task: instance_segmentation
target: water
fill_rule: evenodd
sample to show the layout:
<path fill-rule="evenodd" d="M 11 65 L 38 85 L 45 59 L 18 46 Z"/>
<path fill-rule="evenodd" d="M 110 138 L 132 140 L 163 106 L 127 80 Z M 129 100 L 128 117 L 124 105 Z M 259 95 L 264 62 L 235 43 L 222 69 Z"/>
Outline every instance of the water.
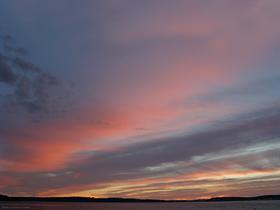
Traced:
<path fill-rule="evenodd" d="M 25 202 L 11 203 L 7 202 L 3 203 L 0 203 L 0 210 L 22 210 L 26 209 L 31 210 L 280 210 L 280 201 L 246 201 L 241 202 L 218 202 L 196 203 L 55 203 L 33 202 Z"/>

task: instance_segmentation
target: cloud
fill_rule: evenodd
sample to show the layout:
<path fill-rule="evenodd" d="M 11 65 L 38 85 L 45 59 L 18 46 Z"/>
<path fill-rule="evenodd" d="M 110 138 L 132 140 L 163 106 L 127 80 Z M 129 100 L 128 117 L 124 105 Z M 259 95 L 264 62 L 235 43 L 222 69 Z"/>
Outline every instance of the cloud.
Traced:
<path fill-rule="evenodd" d="M 96 152 L 75 154 L 77 163 L 70 162 L 62 169 L 51 171 L 57 176 L 47 177 L 40 173 L 34 174 L 26 172 L 25 178 L 29 176 L 34 176 L 33 182 L 40 190 L 36 190 L 26 183 L 24 190 L 32 192 L 37 191 L 41 196 L 56 192 L 57 195 L 82 192 L 90 193 L 91 189 L 99 196 L 111 195 L 126 196 L 130 195 L 144 197 L 151 196 L 149 188 L 153 188 L 153 192 L 160 191 L 157 198 L 167 198 L 168 194 L 176 196 L 176 191 L 178 196 L 185 191 L 185 197 L 190 187 L 195 190 L 201 187 L 207 190 L 214 190 L 206 185 L 213 181 L 213 187 L 221 186 L 240 185 L 240 189 L 245 189 L 242 183 L 246 180 L 255 184 L 266 176 L 269 183 L 269 177 L 275 175 L 275 179 L 279 179 L 279 144 L 278 139 L 280 134 L 278 127 L 280 117 L 278 108 L 272 108 L 248 114 L 233 121 L 220 123 L 211 129 L 207 131 L 181 137 L 156 140 L 145 143 L 140 143 L 119 149 L 106 152 Z M 161 189 L 163 182 L 170 185 L 166 195 Z M 137 184 L 143 185 L 142 193 L 137 193 Z M 175 183 L 181 180 L 185 185 Z M 216 189 L 214 195 L 220 192 Z M 244 190 L 244 195 L 248 194 Z M 130 185 L 131 189 L 127 189 Z"/>
<path fill-rule="evenodd" d="M 207 195 L 219 193 L 214 187 L 227 186 L 221 192 L 228 193 L 237 191 L 233 185 L 239 183 L 242 190 L 242 183 L 246 177 L 253 183 L 252 176 L 264 177 L 269 174 L 277 177 L 277 165 L 279 112 L 273 105 L 278 99 L 278 79 L 274 78 L 275 72 L 268 67 L 275 65 L 274 69 L 278 69 L 278 62 L 274 60 L 267 64 L 267 56 L 278 46 L 280 30 L 278 26 L 279 4 L 275 1 L 215 1 L 202 4 L 195 1 L 134 1 L 110 0 L 102 2 L 85 1 L 77 3 L 73 1 L 55 3 L 34 1 L 0 4 L 0 19 L 15 37 L 2 33 L 0 68 L 0 142 L 1 170 L 18 181 L 17 188 L 3 187 L 3 192 L 52 195 L 74 192 L 87 193 L 82 190 L 97 189 L 96 195 L 143 196 L 159 195 L 164 198 L 168 196 L 181 197 L 192 194 L 204 194 L 198 188 L 205 189 Z M 213 188 L 206 185 L 211 177 L 227 177 L 219 184 L 212 179 Z M 168 182 L 173 189 L 160 191 L 163 186 L 158 182 Z M 73 89 L 68 88 L 66 80 L 74 81 Z M 185 182 L 182 190 L 175 179 Z M 144 191 L 134 193 L 135 185 Z M 17 41 L 29 49 L 18 47 Z M 266 181 L 269 187 L 275 182 Z M 188 185 L 195 184 L 191 190 Z M 258 79 L 264 75 L 269 75 L 262 79 Z"/>
<path fill-rule="evenodd" d="M 0 55 L 0 82 L 3 82 L 8 84 L 12 84 L 16 82 L 17 78 L 17 77 L 12 70 L 8 63 L 4 60 L 2 55 Z"/>
<path fill-rule="evenodd" d="M 2 47 L 6 49 L 8 45 L 9 49 L 10 50 L 2 52 L 0 59 L 0 82 L 10 85 L 9 88 L 10 90 L 5 94 L 1 97 L 5 97 L 2 107 L 6 105 L 10 110 L 11 106 L 15 109 L 18 107 L 21 107 L 25 110 L 29 112 L 35 112 L 39 110 L 46 110 L 48 105 L 46 104 L 51 100 L 49 96 L 50 89 L 57 85 L 59 83 L 57 78 L 50 74 L 44 71 L 39 67 L 32 63 L 28 61 L 23 57 L 20 58 L 21 54 L 14 50 L 17 47 L 14 47 L 14 40 L 11 35 L 3 35 Z"/>
<path fill-rule="evenodd" d="M 40 68 L 29 62 L 21 58 L 17 57 L 14 60 L 14 62 L 17 66 L 23 70 L 38 72 L 42 71 L 40 69 Z"/>

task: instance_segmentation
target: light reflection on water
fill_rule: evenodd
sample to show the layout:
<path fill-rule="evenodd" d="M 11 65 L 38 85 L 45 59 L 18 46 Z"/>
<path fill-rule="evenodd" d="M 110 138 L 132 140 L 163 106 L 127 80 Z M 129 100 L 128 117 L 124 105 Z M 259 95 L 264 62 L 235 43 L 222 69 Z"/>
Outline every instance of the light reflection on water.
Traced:
<path fill-rule="evenodd" d="M 3 203 L 0 203 L 0 209 L 13 210 L 19 210 L 23 209 L 34 210 L 280 210 L 280 201 L 244 201 L 242 202 L 218 202 L 196 203 L 54 203 L 32 202 L 25 202 L 11 203 L 7 202 Z"/>

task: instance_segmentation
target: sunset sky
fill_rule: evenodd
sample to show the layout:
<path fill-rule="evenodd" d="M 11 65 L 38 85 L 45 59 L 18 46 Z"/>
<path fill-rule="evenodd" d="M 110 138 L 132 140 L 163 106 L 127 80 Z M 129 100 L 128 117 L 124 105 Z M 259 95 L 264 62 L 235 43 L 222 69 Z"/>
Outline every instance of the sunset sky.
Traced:
<path fill-rule="evenodd" d="M 0 0 L 0 194 L 19 196 L 68 196 L 123 197 L 166 199 L 189 199 L 219 196 L 252 196 L 264 194 L 280 194 L 280 0 L 80 0 Z"/>

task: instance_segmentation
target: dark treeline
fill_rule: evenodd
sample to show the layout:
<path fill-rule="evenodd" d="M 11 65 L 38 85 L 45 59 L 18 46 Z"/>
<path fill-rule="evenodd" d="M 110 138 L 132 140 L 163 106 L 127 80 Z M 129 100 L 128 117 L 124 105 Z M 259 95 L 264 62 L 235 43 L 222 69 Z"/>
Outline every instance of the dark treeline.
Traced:
<path fill-rule="evenodd" d="M 26 201 L 49 202 L 209 202 L 230 201 L 243 201 L 264 200 L 280 200 L 280 195 L 267 195 L 252 197 L 216 197 L 208 199 L 188 200 L 165 200 L 145 199 L 123 198 L 105 198 L 83 197 L 13 197 L 4 195 L 0 195 L 0 201 L 9 201 L 22 202 Z"/>

